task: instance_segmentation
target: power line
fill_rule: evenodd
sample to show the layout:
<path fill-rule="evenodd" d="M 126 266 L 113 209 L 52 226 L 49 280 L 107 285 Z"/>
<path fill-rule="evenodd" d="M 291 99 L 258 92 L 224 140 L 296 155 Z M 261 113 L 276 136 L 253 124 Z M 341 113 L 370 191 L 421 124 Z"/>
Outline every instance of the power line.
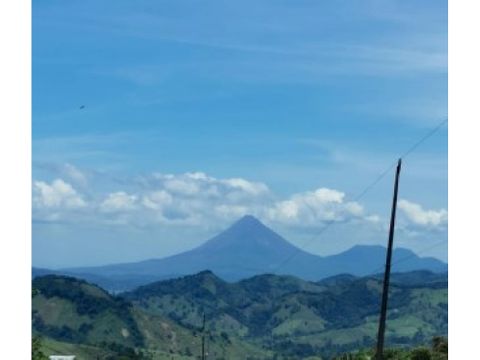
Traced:
<path fill-rule="evenodd" d="M 409 148 L 405 153 L 401 155 L 401 158 L 405 158 L 411 153 L 419 146 L 425 141 L 432 136 L 442 127 L 448 123 L 448 117 L 436 125 L 435 127 L 416 143 Z"/>
<path fill-rule="evenodd" d="M 399 157 L 404 159 L 412 153 L 424 142 L 433 135 L 448 122 L 448 118 L 441 122 L 415 143 Z M 361 199 L 387 175 L 390 171 L 390 170 L 396 166 L 397 162 L 395 161 L 382 172 L 357 195 L 353 199 L 353 201 L 357 201 Z M 396 261 L 392 262 L 391 267 L 405 261 L 443 244 L 447 240 L 443 240 L 428 247 L 423 249 L 415 254 L 402 258 Z M 306 247 L 314 240 L 337 222 L 333 221 L 329 222 L 307 242 L 303 245 Z M 284 261 L 280 263 L 277 267 L 273 269 L 272 273 L 275 273 L 303 251 L 300 248 Z M 202 359 L 205 359 L 205 315 L 204 313 L 202 331 Z M 369 275 L 375 274 L 384 269 L 384 265 L 372 271 Z M 274 337 L 272 331 L 271 336 L 271 342 L 272 352 L 274 352 Z M 250 270 L 254 271 L 260 269 L 248 268 Z"/>
<path fill-rule="evenodd" d="M 449 240 L 445 239 L 428 247 L 423 249 L 415 254 L 402 258 L 397 261 L 396 261 L 391 265 L 396 265 L 396 264 L 404 262 L 408 260 L 431 250 L 441 245 L 442 245 L 448 241 Z"/>
<path fill-rule="evenodd" d="M 409 260 L 425 253 L 441 245 L 442 245 L 448 241 L 448 239 L 444 239 L 418 251 L 412 254 L 399 259 L 399 260 L 392 262 L 392 267 L 398 264 Z M 385 265 L 382 265 L 369 273 L 366 276 L 374 275 L 384 270 Z"/>
<path fill-rule="evenodd" d="M 394 161 L 357 195 L 353 199 L 353 201 L 357 201 L 362 198 L 374 187 L 397 165 L 397 161 Z M 433 135 L 443 126 L 448 122 L 448 118 L 442 121 L 404 152 L 400 157 L 400 159 L 407 157 L 413 152 L 424 142 Z M 337 222 L 330 221 L 317 233 L 313 235 L 311 239 L 304 244 L 303 248 L 308 247 L 309 244 Z M 272 272 L 275 273 L 287 264 L 304 250 L 298 248 L 298 250 L 278 265 Z M 273 328 L 270 333 L 270 344 L 273 357 L 275 352 L 273 341 L 274 343 Z M 409 259 L 402 259 L 389 265 L 392 266 L 402 261 L 405 261 Z M 385 295 L 388 296 L 388 289 Z M 398 163 L 399 165 L 401 160 Z"/>
<path fill-rule="evenodd" d="M 399 158 L 404 159 L 412 153 L 424 142 L 432 136 L 441 128 L 448 123 L 448 118 L 446 118 L 440 122 L 426 134 L 416 142 L 402 154 Z M 375 186 L 397 165 L 397 161 L 394 161 L 370 183 L 356 196 L 351 200 L 356 202 L 362 198 Z M 303 246 L 303 249 L 307 247 L 322 234 L 329 228 L 334 224 L 338 222 L 330 221 L 307 241 Z M 300 248 L 290 256 L 280 263 L 271 273 L 275 273 L 279 271 L 278 270 L 286 265 L 300 253 L 304 251 Z"/>
<path fill-rule="evenodd" d="M 392 261 L 392 267 L 397 264 L 406 261 L 419 255 L 422 255 L 430 250 L 442 245 L 449 240 L 445 239 L 440 241 L 428 247 L 422 249 L 410 255 L 403 257 L 396 261 Z M 266 268 L 248 267 L 238 264 L 234 265 L 240 269 L 252 272 L 252 276 L 258 275 L 259 272 L 268 273 L 269 270 Z M 384 270 L 384 265 L 382 265 L 367 273 L 365 276 L 374 275 Z M 210 305 L 211 311 L 216 308 Z M 226 269 L 230 267 L 225 266 Z"/>

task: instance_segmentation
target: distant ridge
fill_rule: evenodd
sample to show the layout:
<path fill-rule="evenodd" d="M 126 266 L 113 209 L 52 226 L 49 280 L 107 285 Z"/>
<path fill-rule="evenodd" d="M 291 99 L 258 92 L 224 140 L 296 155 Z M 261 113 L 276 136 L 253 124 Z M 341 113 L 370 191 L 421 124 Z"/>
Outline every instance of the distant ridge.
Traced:
<path fill-rule="evenodd" d="M 369 246 L 359 245 L 339 254 L 324 257 L 308 253 L 296 247 L 252 216 L 247 214 L 224 231 L 192 250 L 164 258 L 137 262 L 94 267 L 64 269 L 54 272 L 77 276 L 105 286 L 102 281 L 114 282 L 106 287 L 123 290 L 157 280 L 198 273 L 208 269 L 227 281 L 234 281 L 265 273 L 276 273 L 282 275 L 291 275 L 307 280 L 314 281 L 340 274 L 349 274 L 357 276 L 365 276 L 382 267 L 385 260 L 385 248 L 381 246 Z M 392 271 L 399 272 L 418 270 L 427 270 L 435 272 L 447 272 L 447 265 L 436 258 L 421 258 L 408 249 L 396 248 L 393 255 L 394 263 Z M 395 265 L 395 259 L 409 259 Z M 121 284 L 126 280 L 130 285 Z M 42 269 L 42 275 L 48 270 Z"/>

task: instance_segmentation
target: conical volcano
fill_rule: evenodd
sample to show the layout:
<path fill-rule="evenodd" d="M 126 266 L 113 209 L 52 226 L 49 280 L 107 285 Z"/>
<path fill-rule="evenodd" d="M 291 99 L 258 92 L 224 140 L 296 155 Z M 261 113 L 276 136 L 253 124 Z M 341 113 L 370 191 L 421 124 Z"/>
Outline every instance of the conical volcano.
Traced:
<path fill-rule="evenodd" d="M 247 215 L 239 220 L 226 230 L 208 241 L 196 249 L 192 251 L 196 255 L 205 253 L 211 259 L 216 259 L 223 262 L 233 262 L 245 265 L 260 267 L 262 269 L 272 266 L 284 260 L 292 254 L 296 253 L 301 250 L 297 248 L 266 226 L 253 216 Z"/>
<path fill-rule="evenodd" d="M 254 275 L 273 272 L 278 269 L 282 273 L 291 273 L 291 269 L 297 268 L 295 275 L 303 276 L 306 272 L 301 270 L 306 266 L 310 269 L 312 263 L 316 263 L 323 258 L 305 252 L 296 247 L 251 215 L 243 217 L 221 233 L 207 241 L 195 249 L 161 259 L 148 260 L 134 263 L 119 264 L 97 267 L 68 269 L 69 272 L 85 273 L 106 276 L 146 275 L 162 277 L 192 274 L 205 270 L 210 270 L 227 280 L 237 280 Z M 303 264 L 301 269 L 291 263 Z M 286 261 L 293 256 L 292 261 Z"/>
<path fill-rule="evenodd" d="M 293 275 L 308 280 L 319 280 L 326 277 L 343 273 L 349 273 L 353 275 L 365 275 L 382 266 L 385 260 L 385 248 L 378 246 L 357 246 L 340 254 L 324 257 L 308 253 L 296 247 L 251 215 L 243 217 L 224 231 L 192 250 L 161 259 L 155 259 L 138 262 L 86 268 L 65 269 L 65 273 L 88 274 L 113 279 L 129 279 L 137 277 L 151 281 L 155 278 L 159 279 L 193 274 L 206 270 L 212 271 L 217 275 L 226 280 L 233 281 L 264 273 L 273 273 L 285 275 Z M 409 261 L 403 262 L 393 271 L 399 271 L 423 269 L 438 271 L 446 271 L 447 265 L 438 260 L 431 258 L 420 258 L 410 251 Z M 406 249 L 395 249 L 394 258 L 403 254 Z"/>

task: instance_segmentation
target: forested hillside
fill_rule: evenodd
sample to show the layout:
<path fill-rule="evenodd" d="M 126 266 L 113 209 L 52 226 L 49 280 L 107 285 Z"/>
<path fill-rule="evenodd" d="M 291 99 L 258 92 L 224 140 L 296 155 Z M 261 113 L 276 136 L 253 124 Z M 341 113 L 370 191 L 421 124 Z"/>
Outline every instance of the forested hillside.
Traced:
<path fill-rule="evenodd" d="M 51 275 L 35 279 L 33 283 L 33 334 L 42 336 L 45 349 L 67 349 L 81 354 L 95 351 L 111 356 L 127 353 L 140 357 L 193 359 L 201 352 L 202 335 L 212 359 L 266 359 L 274 356 L 278 359 L 332 358 L 346 352 L 370 348 L 374 345 L 377 327 L 381 286 L 381 280 L 375 277 L 358 277 L 342 275 L 316 282 L 309 282 L 290 276 L 260 275 L 234 283 L 225 282 L 210 271 L 205 271 L 195 275 L 153 283 L 114 297 L 97 286 L 71 278 Z M 433 337 L 447 334 L 447 276 L 421 271 L 401 274 L 393 274 L 387 326 L 387 346 L 405 348 L 429 344 Z M 206 319 L 204 332 L 202 322 L 204 313 Z"/>

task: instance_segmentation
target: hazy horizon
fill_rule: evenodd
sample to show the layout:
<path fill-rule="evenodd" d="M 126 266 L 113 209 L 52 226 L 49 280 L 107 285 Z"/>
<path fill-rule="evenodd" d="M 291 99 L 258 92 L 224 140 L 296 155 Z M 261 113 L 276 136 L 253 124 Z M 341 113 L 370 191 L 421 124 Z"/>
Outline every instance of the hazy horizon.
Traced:
<path fill-rule="evenodd" d="M 67 267 L 101 266 L 106 265 L 113 265 L 122 263 L 126 263 L 149 260 L 166 258 L 173 255 L 177 255 L 183 253 L 183 252 L 192 250 L 208 242 L 221 233 L 215 234 L 212 238 L 206 239 L 198 245 L 192 248 L 183 250 L 179 252 L 162 256 L 156 256 L 152 254 L 151 256 L 146 258 L 132 259 L 128 261 L 122 262 L 107 263 L 89 264 L 84 264 L 68 265 Z M 378 244 L 355 244 L 345 249 L 344 249 L 330 253 L 320 253 L 315 255 L 325 256 L 336 255 L 352 249 L 357 246 L 380 246 L 386 249 L 386 245 Z M 53 270 L 58 270 L 65 269 L 67 266 L 48 267 L 50 266 L 37 266 L 33 263 L 33 267 L 38 268 L 47 268 Z M 226 228 L 222 230 L 222 232 L 228 230 L 232 226 L 238 223 L 243 218 L 253 216 L 249 214 L 245 214 L 242 218 L 236 220 L 233 224 L 231 224 Z M 421 257 L 430 257 L 423 254 L 418 254 L 412 250 L 415 254 Z M 431 257 L 436 258 L 446 263 L 447 263 L 447 259 L 441 259 L 437 257 L 433 256 Z M 294 244 L 280 234 L 279 235 L 285 240 L 289 243 Z M 411 250 L 407 248 L 399 246 L 394 246 L 394 248 L 401 248 Z M 270 228 L 270 230 L 276 232 L 275 230 Z M 398 261 L 400 259 L 394 259 L 394 261 Z"/>

